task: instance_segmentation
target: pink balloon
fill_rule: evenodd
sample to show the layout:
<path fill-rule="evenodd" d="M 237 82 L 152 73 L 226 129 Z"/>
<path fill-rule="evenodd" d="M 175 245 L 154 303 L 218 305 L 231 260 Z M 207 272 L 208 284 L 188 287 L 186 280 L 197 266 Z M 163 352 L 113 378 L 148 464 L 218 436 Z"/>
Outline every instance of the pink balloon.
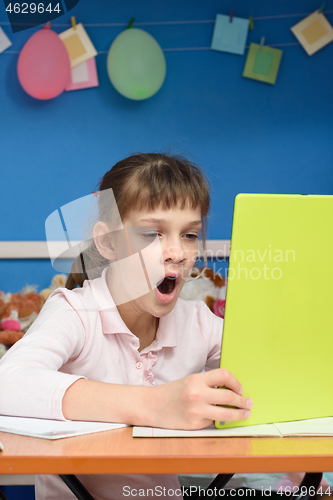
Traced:
<path fill-rule="evenodd" d="M 57 34 L 52 30 L 43 28 L 32 35 L 24 45 L 19 56 L 17 66 L 17 72 L 19 81 L 24 90 L 31 96 L 37 99 L 45 100 L 54 98 L 61 94 L 65 89 L 70 80 L 71 75 L 69 55 L 64 44 Z"/>

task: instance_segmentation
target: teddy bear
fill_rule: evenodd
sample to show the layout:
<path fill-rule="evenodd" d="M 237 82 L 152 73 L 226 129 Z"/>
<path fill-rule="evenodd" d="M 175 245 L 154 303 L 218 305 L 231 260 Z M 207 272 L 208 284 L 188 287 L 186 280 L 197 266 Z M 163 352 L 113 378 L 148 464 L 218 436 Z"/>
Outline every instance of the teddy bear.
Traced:
<path fill-rule="evenodd" d="M 22 337 L 32 323 L 36 318 L 44 302 L 42 298 L 36 292 L 36 287 L 32 286 L 27 286 L 19 293 L 8 293 L 0 292 L 0 343 L 6 346 L 12 345 Z"/>
<path fill-rule="evenodd" d="M 203 300 L 210 309 L 215 314 L 220 317 L 224 318 L 226 289 L 226 279 L 218 273 L 215 273 L 211 268 L 205 267 L 201 269 L 195 264 L 180 294 L 180 298 L 187 300 Z"/>
<path fill-rule="evenodd" d="M 54 276 L 49 287 L 42 290 L 39 294 L 45 302 L 50 295 L 54 290 L 58 288 L 65 287 L 67 276 L 64 274 L 59 274 Z"/>
<path fill-rule="evenodd" d="M 24 333 L 28 330 L 40 311 L 43 305 L 52 291 L 59 287 L 64 287 L 67 279 L 66 275 L 60 274 L 53 277 L 50 287 L 37 294 L 37 286 L 33 285 L 28 285 L 22 289 L 20 293 L 5 293 L 0 291 L 0 346 L 0 357 L 5 353 L 7 348 L 11 346 L 23 337 Z"/>

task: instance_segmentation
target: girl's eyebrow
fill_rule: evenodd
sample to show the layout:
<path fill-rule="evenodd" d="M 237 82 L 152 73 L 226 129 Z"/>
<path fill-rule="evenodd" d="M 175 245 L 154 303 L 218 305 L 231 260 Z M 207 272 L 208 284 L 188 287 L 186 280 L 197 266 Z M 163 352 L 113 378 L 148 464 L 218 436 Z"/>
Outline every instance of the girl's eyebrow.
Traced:
<path fill-rule="evenodd" d="M 170 222 L 165 219 L 159 219 L 152 218 L 148 219 L 142 219 L 137 222 L 139 223 L 144 222 L 148 223 L 159 224 L 157 223 L 167 224 Z M 196 220 L 198 221 L 192 221 L 187 224 L 189 226 L 201 226 L 202 222 L 201 220 Z"/>

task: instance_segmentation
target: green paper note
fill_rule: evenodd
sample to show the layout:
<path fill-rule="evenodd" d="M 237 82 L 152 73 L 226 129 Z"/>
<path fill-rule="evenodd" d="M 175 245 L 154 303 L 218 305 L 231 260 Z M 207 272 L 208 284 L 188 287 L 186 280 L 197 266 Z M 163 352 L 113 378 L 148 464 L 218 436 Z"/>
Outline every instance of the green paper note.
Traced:
<path fill-rule="evenodd" d="M 266 83 L 275 84 L 283 52 L 281 50 L 272 48 L 267 46 L 262 46 L 261 48 L 259 44 L 252 43 L 251 42 L 243 73 L 244 77 L 261 81 Z"/>
<path fill-rule="evenodd" d="M 253 68 L 253 72 L 259 74 L 268 76 L 269 75 L 272 64 L 273 58 L 272 54 L 267 53 L 262 51 L 263 50 L 259 50 L 256 55 L 256 56 Z"/>

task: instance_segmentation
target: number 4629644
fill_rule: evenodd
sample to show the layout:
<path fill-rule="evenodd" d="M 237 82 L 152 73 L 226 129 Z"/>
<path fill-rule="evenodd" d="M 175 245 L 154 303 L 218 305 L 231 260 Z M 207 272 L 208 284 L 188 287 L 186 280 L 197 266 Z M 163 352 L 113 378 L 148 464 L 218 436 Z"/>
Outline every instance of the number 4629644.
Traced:
<path fill-rule="evenodd" d="M 6 11 L 11 14 L 25 14 L 23 13 L 29 14 L 49 12 L 50 13 L 55 12 L 60 13 L 61 9 L 59 3 L 56 4 L 54 8 L 52 8 L 52 4 L 50 2 L 46 7 L 44 3 L 29 3 L 31 4 L 26 3 L 22 3 L 15 2 L 12 8 L 12 2 L 7 6 Z"/>
<path fill-rule="evenodd" d="M 277 491 L 277 494 L 283 496 L 290 496 L 295 497 L 308 495 L 311 496 L 332 496 L 332 491 L 330 486 L 325 489 L 321 485 L 317 492 L 314 486 L 307 487 L 306 485 L 300 487 L 298 486 L 287 486 L 284 488 L 280 487 Z"/>

